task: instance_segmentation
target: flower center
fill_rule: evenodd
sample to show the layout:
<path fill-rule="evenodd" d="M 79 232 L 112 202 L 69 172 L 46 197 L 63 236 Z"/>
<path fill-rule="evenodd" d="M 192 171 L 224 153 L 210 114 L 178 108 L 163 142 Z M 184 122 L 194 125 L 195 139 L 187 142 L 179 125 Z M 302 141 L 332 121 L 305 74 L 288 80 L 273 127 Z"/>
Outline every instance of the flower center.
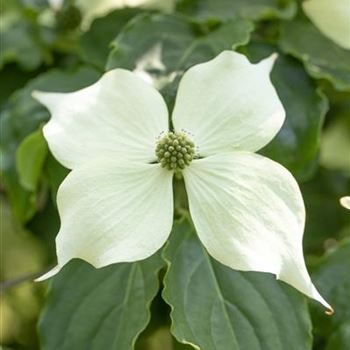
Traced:
<path fill-rule="evenodd" d="M 155 152 L 157 157 L 157 159 L 161 166 L 169 170 L 178 170 L 183 169 L 190 164 L 194 157 L 195 153 L 195 148 L 194 144 L 187 136 L 184 132 L 168 132 L 158 141 Z"/>

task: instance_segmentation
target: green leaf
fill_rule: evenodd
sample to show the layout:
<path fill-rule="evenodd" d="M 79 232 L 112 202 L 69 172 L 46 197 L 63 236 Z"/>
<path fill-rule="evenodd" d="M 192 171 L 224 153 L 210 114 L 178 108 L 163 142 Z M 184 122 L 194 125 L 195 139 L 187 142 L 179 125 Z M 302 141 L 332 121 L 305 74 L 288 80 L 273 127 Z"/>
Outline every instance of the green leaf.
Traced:
<path fill-rule="evenodd" d="M 66 92 L 73 91 L 87 86 L 96 81 L 99 76 L 98 72 L 88 67 L 84 67 L 72 72 L 55 69 L 42 74 L 29 82 L 24 88 L 17 91 L 11 96 L 7 104 L 2 112 L 1 123 L 2 136 L 1 141 L 1 148 L 5 158 L 2 167 L 4 168 L 15 159 L 13 156 L 16 148 L 23 139 L 38 128 L 41 123 L 48 120 L 49 114 L 46 108 L 33 99 L 31 95 L 34 90 Z"/>
<path fill-rule="evenodd" d="M 168 270 L 164 281 L 165 287 L 163 296 L 172 308 L 172 331 L 175 337 L 181 342 L 192 345 L 201 350 L 229 350 L 241 349 L 280 350 L 311 349 L 311 326 L 305 299 L 302 295 L 290 287 L 276 280 L 274 276 L 267 274 L 252 272 L 238 272 L 222 265 L 210 257 L 193 232 L 187 221 L 176 224 L 168 245 L 163 253 L 168 265 Z"/>
<path fill-rule="evenodd" d="M 54 263 L 57 259 L 56 255 L 55 238 L 60 227 L 60 223 L 59 214 L 57 210 L 56 197 L 52 200 L 44 200 L 40 208 L 26 225 L 29 230 L 45 244 L 46 252 L 48 258 L 46 263 Z"/>
<path fill-rule="evenodd" d="M 14 168 L 5 170 L 1 174 L 1 179 L 2 185 L 5 190 L 12 209 L 14 215 L 19 222 L 23 223 L 28 221 L 34 214 L 36 210 L 36 195 L 33 193 L 24 189 L 19 183 L 18 176 Z"/>
<path fill-rule="evenodd" d="M 331 335 L 327 344 L 326 350 L 348 350 L 350 342 L 350 322 L 346 322 L 343 324 Z"/>
<path fill-rule="evenodd" d="M 255 20 L 260 19 L 283 18 L 292 18 L 296 11 L 296 4 L 290 0 L 285 1 L 271 0 L 190 0 L 180 0 L 177 6 L 177 10 L 189 16 L 194 17 L 199 20 L 209 20 L 213 19 L 224 20 L 240 17 L 248 18 Z"/>
<path fill-rule="evenodd" d="M 178 16 L 154 15 L 143 14 L 138 16 L 129 23 L 120 33 L 111 44 L 112 50 L 109 56 L 107 64 L 107 69 L 111 69 L 120 67 L 132 70 L 135 69 L 139 60 L 146 56 L 147 52 L 151 52 L 156 45 L 160 45 L 161 54 L 159 59 L 165 67 L 164 70 L 173 71 L 167 67 L 172 67 L 176 64 L 174 62 L 184 49 L 190 45 L 194 37 L 194 35 L 188 22 Z M 150 61 L 150 69 L 157 69 L 155 62 Z M 157 68 L 163 72 L 163 68 Z M 142 34 L 147 33 L 147 35 Z"/>
<path fill-rule="evenodd" d="M 0 58 L 0 69 L 8 62 L 17 62 L 23 69 L 30 70 L 38 68 L 43 59 L 43 53 L 40 45 L 33 37 L 31 33 L 33 29 L 25 22 L 20 22 L 13 24 L 5 30 L 0 32 L 2 40 L 2 48 Z"/>
<path fill-rule="evenodd" d="M 319 168 L 313 179 L 301 184 L 301 191 L 304 198 L 307 216 L 306 221 L 305 232 L 303 242 L 305 253 L 322 254 L 327 242 L 333 242 L 346 235 L 347 230 L 350 236 L 350 229 L 346 230 L 346 226 L 349 222 L 349 212 L 339 204 L 339 198 L 350 193 L 350 184 L 349 179 L 342 172 L 336 171 L 329 171 L 323 168 Z"/>
<path fill-rule="evenodd" d="M 24 70 L 33 70 L 39 67 L 43 61 L 47 58 L 48 53 L 45 48 L 39 34 L 39 28 L 35 22 L 38 9 L 32 8 L 28 8 L 29 3 L 27 2 L 23 4 L 21 1 L 14 0 L 6 2 L 2 2 L 0 17 L 0 31 L 1 41 L 0 64 L 0 68 L 1 70 L 6 63 L 15 62 Z"/>
<path fill-rule="evenodd" d="M 311 76 L 317 79 L 325 79 L 331 82 L 337 90 L 346 91 L 350 91 L 350 51 L 343 49 L 321 34 L 316 27 L 303 16 L 291 21 L 283 22 L 280 41 L 279 43 L 284 52 L 288 53 L 301 60 L 304 64 L 306 69 Z"/>
<path fill-rule="evenodd" d="M 45 164 L 45 172 L 47 176 L 51 191 L 51 195 L 54 203 L 56 204 L 56 197 L 58 189 L 60 185 L 69 172 L 69 170 L 62 165 L 50 154 L 47 159 L 46 163 Z"/>
<path fill-rule="evenodd" d="M 0 110 L 3 104 L 5 104 L 8 98 L 17 90 L 23 87 L 28 81 L 36 76 L 38 72 L 36 71 L 24 71 L 20 69 L 16 64 L 8 64 L 0 70 L 0 82 L 6 82 L 6 84 L 2 84 L 0 92 Z"/>
<path fill-rule="evenodd" d="M 146 326 L 150 318 L 149 307 L 159 288 L 158 273 L 164 264 L 158 254 L 141 262 L 117 264 L 100 269 L 96 269 L 81 260 L 75 260 L 66 265 L 60 274 L 54 278 L 50 289 L 48 302 L 39 324 L 39 330 L 41 337 L 43 350 L 93 349 L 128 350 L 133 349 L 137 337 Z"/>
<path fill-rule="evenodd" d="M 1 112 L 0 124 L 1 132 L 0 148 L 1 154 L 1 167 L 4 185 L 6 191 L 8 195 L 15 214 L 21 222 L 27 221 L 34 213 L 36 209 L 36 200 L 32 193 L 24 189 L 20 184 L 16 172 L 16 154 L 17 148 L 26 136 L 38 129 L 39 125 L 49 119 L 49 113 L 46 108 L 41 105 L 31 97 L 32 90 L 54 91 L 69 92 L 89 85 L 97 80 L 99 73 L 95 70 L 88 67 L 84 67 L 72 72 L 55 69 L 47 72 L 30 81 L 24 88 L 15 92 L 10 98 Z"/>
<path fill-rule="evenodd" d="M 328 110 L 328 102 L 326 98 L 306 73 L 301 64 L 296 60 L 282 54 L 280 54 L 271 74 L 271 80 L 277 91 L 286 112 L 286 119 L 281 129 L 275 138 L 262 151 L 262 153 L 287 167 L 300 181 L 305 181 L 312 175 L 317 158 L 320 144 L 321 131 L 323 124 L 325 115 Z M 251 44 L 248 48 L 248 54 L 254 61 L 258 61 L 274 52 L 277 48 L 261 44 Z"/>
<path fill-rule="evenodd" d="M 20 145 L 17 150 L 16 159 L 16 166 L 19 177 L 20 184 L 26 189 L 30 191 L 35 191 L 37 187 L 43 166 L 45 160 L 48 152 L 48 148 L 41 129 L 39 129 L 29 135 L 24 139 Z"/>
<path fill-rule="evenodd" d="M 84 61 L 94 65 L 102 71 L 105 70 L 104 69 L 109 52 L 109 46 L 111 42 L 130 19 L 140 12 L 138 9 L 127 8 L 125 9 L 121 9 L 110 13 L 106 16 L 95 20 L 92 24 L 88 31 L 83 34 L 81 38 L 81 55 Z"/>
<path fill-rule="evenodd" d="M 195 26 L 185 19 L 179 16 L 161 15 L 146 15 L 139 16 L 133 20 L 126 26 L 112 43 L 113 48 L 109 57 L 107 65 L 107 69 L 119 67 L 130 69 L 136 69 L 141 60 L 146 61 L 147 53 L 150 53 L 158 46 L 160 50 L 159 57 L 154 58 L 145 63 L 144 69 L 153 72 L 156 70 L 158 75 L 166 75 L 179 70 L 184 70 L 194 64 L 208 60 L 212 58 L 223 50 L 235 48 L 248 42 L 250 34 L 253 29 L 253 25 L 248 20 L 237 19 L 226 23 L 206 35 L 200 32 L 200 28 Z"/>
<path fill-rule="evenodd" d="M 327 341 L 328 336 L 331 336 L 327 349 L 338 350 L 336 349 L 347 350 L 349 343 L 346 344 L 345 339 L 349 340 L 350 320 L 350 306 L 349 302 L 350 288 L 350 241 L 349 239 L 344 242 L 334 251 L 328 254 L 323 258 L 313 276 L 314 283 L 321 288 L 324 296 L 334 308 L 335 312 L 331 317 L 325 317 L 316 306 L 312 310 L 312 314 L 315 327 L 315 332 L 317 336 Z M 346 345 L 344 348 L 342 344 Z"/>
<path fill-rule="evenodd" d="M 0 237 L 2 248 L 1 278 L 1 282 L 22 276 L 27 274 L 36 273 L 42 270 L 45 265 L 47 255 L 43 245 L 38 238 L 29 231 L 25 229 L 14 219 L 8 202 L 2 197 L 0 198 L 1 214 L 1 224 Z M 36 288 L 33 284 L 29 288 Z"/>
<path fill-rule="evenodd" d="M 26 190 L 20 185 L 15 165 L 15 153 L 17 145 L 15 141 L 17 134 L 10 122 L 11 115 L 10 111 L 5 109 L 0 114 L 0 128 L 1 132 L 0 145 L 0 159 L 1 181 L 11 205 L 14 214 L 19 222 L 25 222 L 35 213 L 35 195 L 31 192 Z"/>
<path fill-rule="evenodd" d="M 191 23 L 183 17 L 166 15 L 141 15 L 130 21 L 113 42 L 111 52 L 107 64 L 107 69 L 120 67 L 132 70 L 136 69 L 137 73 L 141 74 L 152 82 L 154 86 L 160 90 L 168 103 L 170 110 L 174 104 L 177 88 L 180 78 L 186 69 L 195 64 L 207 61 L 213 58 L 222 51 L 228 49 L 233 49 L 248 42 L 254 25 L 248 20 L 238 19 L 226 22 L 212 31 L 207 32 L 208 28 Z"/>
<path fill-rule="evenodd" d="M 314 281 L 322 290 L 325 298 L 329 301 L 335 310 L 334 316 L 325 319 L 334 325 L 340 325 L 345 320 L 350 321 L 350 307 L 349 303 L 350 283 L 350 276 L 349 272 L 350 266 L 350 240 L 348 239 L 343 242 L 334 250 L 326 254 L 320 262 L 319 265 L 312 275 Z M 322 312 L 315 306 L 315 315 L 322 317 Z"/>
<path fill-rule="evenodd" d="M 1 259 L 0 274 L 1 282 L 0 286 L 1 296 L 1 348 L 5 350 L 14 349 L 18 344 L 22 344 L 28 349 L 37 349 L 36 336 L 36 326 L 33 321 L 37 319 L 42 303 L 45 290 L 42 285 L 32 282 L 32 276 L 43 270 L 47 261 L 47 253 L 45 247 L 36 236 L 19 225 L 13 216 L 9 203 L 2 194 L 0 201 L 0 205 L 1 209 L 0 213 L 1 221 L 0 238 L 1 244 Z M 7 345 L 12 344 L 8 348 L 5 344 Z"/>

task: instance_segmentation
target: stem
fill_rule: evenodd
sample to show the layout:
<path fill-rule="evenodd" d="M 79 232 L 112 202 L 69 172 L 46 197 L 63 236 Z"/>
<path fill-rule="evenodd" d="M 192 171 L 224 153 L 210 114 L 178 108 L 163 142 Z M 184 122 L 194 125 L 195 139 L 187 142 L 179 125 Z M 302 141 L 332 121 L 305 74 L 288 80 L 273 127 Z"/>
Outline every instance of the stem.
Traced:
<path fill-rule="evenodd" d="M 32 281 L 50 270 L 54 266 L 52 266 L 50 267 L 38 272 L 24 274 L 16 278 L 10 279 L 6 281 L 0 283 L 0 294 L 4 293 L 8 290 L 19 285 L 28 281 L 34 282 Z"/>

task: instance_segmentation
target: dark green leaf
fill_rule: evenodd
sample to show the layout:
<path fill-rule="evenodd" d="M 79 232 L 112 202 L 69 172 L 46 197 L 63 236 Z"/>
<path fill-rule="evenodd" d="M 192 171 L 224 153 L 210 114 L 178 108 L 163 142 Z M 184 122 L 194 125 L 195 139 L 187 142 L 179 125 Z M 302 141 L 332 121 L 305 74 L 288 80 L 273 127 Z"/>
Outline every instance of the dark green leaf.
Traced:
<path fill-rule="evenodd" d="M 17 62 L 23 69 L 30 70 L 38 68 L 44 58 L 44 50 L 34 32 L 34 28 L 23 20 L 19 20 L 0 31 L 1 39 L 0 69 L 8 62 Z"/>
<path fill-rule="evenodd" d="M 56 255 L 55 238 L 60 227 L 60 223 L 59 214 L 57 210 L 56 201 L 56 197 L 53 201 L 46 200 L 44 204 L 35 214 L 27 224 L 26 222 L 26 227 L 37 237 L 45 244 L 47 256 L 48 256 L 47 263 L 53 263 L 57 260 Z"/>
<path fill-rule="evenodd" d="M 2 185 L 6 191 L 7 197 L 11 205 L 12 211 L 17 220 L 21 222 L 25 222 L 29 220 L 34 214 L 36 210 L 36 194 L 30 191 L 25 190 L 20 184 L 14 165 L 6 169 L 2 169 L 1 177 Z"/>
<path fill-rule="evenodd" d="M 339 113 L 338 115 L 334 113 L 329 117 L 333 119 L 331 124 L 323 131 L 322 138 L 320 159 L 320 163 L 327 168 L 337 170 L 341 170 L 350 175 L 350 165 L 349 154 L 346 152 L 339 152 L 339 150 L 350 150 L 350 96 L 348 96 L 349 106 L 347 106 L 347 113 Z"/>
<path fill-rule="evenodd" d="M 75 260 L 69 263 L 58 276 L 54 277 L 50 290 L 47 306 L 40 322 L 39 330 L 42 337 L 42 350 L 69 350 L 84 349 L 132 350 L 137 337 L 146 326 L 150 319 L 149 305 L 159 289 L 158 272 L 164 264 L 158 254 L 144 261 L 132 263 L 117 264 L 100 269 L 95 269 L 81 260 Z"/>
<path fill-rule="evenodd" d="M 12 95 L 2 115 L 1 122 L 2 137 L 1 142 L 4 152 L 6 158 L 8 154 L 11 158 L 13 153 L 9 152 L 11 148 L 13 152 L 18 145 L 27 135 L 36 130 L 41 123 L 48 120 L 49 114 L 46 108 L 33 99 L 31 95 L 34 90 L 50 91 L 67 92 L 82 88 L 89 85 L 97 80 L 99 73 L 93 69 L 84 67 L 72 72 L 67 72 L 60 70 L 53 70 L 45 73 L 30 81 L 23 89 L 19 90 Z"/>
<path fill-rule="evenodd" d="M 165 67 L 158 67 L 158 70 L 165 70 L 168 72 L 174 70 L 167 68 L 175 66 L 174 63 L 179 56 L 191 43 L 194 38 L 194 34 L 191 27 L 188 22 L 178 16 L 154 15 L 143 14 L 128 23 L 128 24 L 120 33 L 112 43 L 112 50 L 108 59 L 107 65 L 107 69 L 120 67 L 130 69 L 135 69 L 139 61 L 146 57 L 147 53 L 150 53 L 158 45 L 160 48 L 160 57 L 155 57 L 154 62 L 150 61 L 150 69 L 157 69 L 156 59 L 160 60 Z M 147 36 L 142 34 L 147 32 Z"/>
<path fill-rule="evenodd" d="M 42 133 L 41 128 L 29 135 L 22 141 L 17 150 L 16 159 L 16 166 L 20 184 L 26 189 L 30 191 L 35 191 L 37 187 L 42 170 L 45 159 L 48 151 L 47 144 Z"/>
<path fill-rule="evenodd" d="M 338 239 L 342 236 L 346 234 L 346 225 L 350 220 L 348 211 L 339 205 L 339 198 L 350 193 L 350 184 L 349 179 L 340 172 L 334 171 L 330 171 L 320 168 L 312 180 L 306 182 L 301 185 L 301 191 L 303 195 L 305 203 L 307 216 L 306 217 L 306 224 L 304 238 L 304 248 L 307 253 L 322 254 L 324 250 L 327 240 L 331 242 Z"/>
<path fill-rule="evenodd" d="M 313 275 L 313 279 L 318 286 L 322 289 L 324 298 L 333 306 L 335 313 L 330 318 L 323 315 L 317 307 L 313 308 L 312 313 L 315 326 L 315 332 L 317 336 L 327 340 L 327 336 L 331 336 L 327 349 L 342 350 L 348 349 L 349 343 L 346 342 L 350 339 L 349 329 L 350 325 L 350 306 L 349 302 L 350 290 L 350 240 L 347 240 L 334 251 L 325 256 L 317 269 Z"/>
<path fill-rule="evenodd" d="M 61 165 L 52 155 L 48 155 L 47 161 L 45 165 L 45 171 L 47 176 L 51 191 L 52 198 L 54 202 L 55 204 L 56 202 L 56 197 L 59 186 L 62 182 L 69 172 L 69 170 Z"/>
<path fill-rule="evenodd" d="M 325 79 L 331 82 L 337 90 L 350 91 L 350 51 L 343 49 L 324 36 L 304 17 L 301 17 L 292 21 L 283 22 L 280 43 L 281 48 L 286 52 L 303 61 L 306 69 L 311 76 L 318 79 Z"/>
<path fill-rule="evenodd" d="M 305 72 L 302 65 L 295 60 L 282 54 L 280 54 L 271 74 L 271 79 L 277 91 L 286 112 L 286 119 L 282 128 L 272 142 L 263 149 L 262 153 L 284 165 L 300 180 L 306 180 L 311 175 L 318 154 L 321 134 L 321 130 L 328 107 L 327 99 L 317 88 L 312 80 Z M 273 47 L 255 44 L 249 46 L 248 51 L 253 60 L 257 61 L 269 55 L 277 49 Z"/>
<path fill-rule="evenodd" d="M 195 25 L 182 17 L 166 15 L 142 15 L 129 22 L 112 44 L 113 48 L 108 60 L 107 69 L 119 67 L 138 71 L 151 80 L 155 87 L 162 90 L 162 93 L 171 109 L 175 99 L 178 82 L 184 71 L 192 65 L 210 60 L 222 51 L 228 49 L 233 49 L 248 42 L 253 26 L 250 21 L 239 19 L 229 21 L 208 33 L 204 32 L 200 25 Z M 145 32 L 149 33 L 143 36 Z"/>
<path fill-rule="evenodd" d="M 291 18 L 295 14 L 296 8 L 294 1 L 288 0 L 286 1 L 270 0 L 192 0 L 180 0 L 177 7 L 178 11 L 201 20 L 215 19 L 224 20 L 240 17 L 252 19 L 287 18 Z"/>
<path fill-rule="evenodd" d="M 128 8 L 115 11 L 104 17 L 96 19 L 92 24 L 88 31 L 81 37 L 81 54 L 83 59 L 87 62 L 94 65 L 103 71 L 105 66 L 109 51 L 109 47 L 112 40 L 116 37 L 119 32 L 130 19 L 140 12 L 140 10 Z"/>
<path fill-rule="evenodd" d="M 349 322 L 344 322 L 330 337 L 327 345 L 326 350 L 348 350 L 350 343 L 350 322 L 348 321 Z"/>
<path fill-rule="evenodd" d="M 17 90 L 23 87 L 29 80 L 34 78 L 39 72 L 37 71 L 32 71 L 30 72 L 21 70 L 16 64 L 8 64 L 0 70 L 0 82 L 6 82 L 6 84 L 2 83 L 0 91 L 0 110 L 5 103 L 10 95 L 14 93 L 16 89 Z"/>
<path fill-rule="evenodd" d="M 180 342 L 195 344 L 203 350 L 232 350 L 239 349 L 280 350 L 311 349 L 310 322 L 305 299 L 301 294 L 290 287 L 276 280 L 274 276 L 268 274 L 249 272 L 238 272 L 224 266 L 210 257 L 192 231 L 188 222 L 176 223 L 176 227 L 164 252 L 164 257 L 168 263 L 168 271 L 165 278 L 165 287 L 163 296 L 172 308 L 172 332 Z"/>
<path fill-rule="evenodd" d="M 158 74 L 166 75 L 172 72 L 186 69 L 192 65 L 201 62 L 206 61 L 212 58 L 223 50 L 228 49 L 232 49 L 247 42 L 253 27 L 249 21 L 239 19 L 232 21 L 226 23 L 206 35 L 200 33 L 198 28 L 181 17 L 166 15 L 142 15 L 131 21 L 121 32 L 112 44 L 113 49 L 109 57 L 107 65 L 108 69 L 119 67 L 130 69 L 135 69 L 143 58 L 145 61 L 146 54 L 151 52 L 158 46 L 160 50 L 158 60 L 162 63 L 160 64 L 155 60 L 149 62 L 145 62 L 145 70 L 153 71 L 158 69 Z M 143 35 L 146 31 L 147 35 Z"/>

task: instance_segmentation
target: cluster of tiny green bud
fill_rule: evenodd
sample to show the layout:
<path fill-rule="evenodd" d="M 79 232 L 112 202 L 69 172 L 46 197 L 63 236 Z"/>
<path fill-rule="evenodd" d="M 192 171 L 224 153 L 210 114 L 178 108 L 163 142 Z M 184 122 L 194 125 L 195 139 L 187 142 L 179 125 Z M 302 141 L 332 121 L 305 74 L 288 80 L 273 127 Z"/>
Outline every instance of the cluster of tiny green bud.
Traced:
<path fill-rule="evenodd" d="M 155 151 L 157 159 L 161 166 L 169 170 L 174 170 L 174 171 L 183 169 L 190 164 L 193 159 L 195 155 L 195 148 L 194 144 L 187 136 L 184 132 L 168 132 L 157 142 L 156 151 Z"/>

